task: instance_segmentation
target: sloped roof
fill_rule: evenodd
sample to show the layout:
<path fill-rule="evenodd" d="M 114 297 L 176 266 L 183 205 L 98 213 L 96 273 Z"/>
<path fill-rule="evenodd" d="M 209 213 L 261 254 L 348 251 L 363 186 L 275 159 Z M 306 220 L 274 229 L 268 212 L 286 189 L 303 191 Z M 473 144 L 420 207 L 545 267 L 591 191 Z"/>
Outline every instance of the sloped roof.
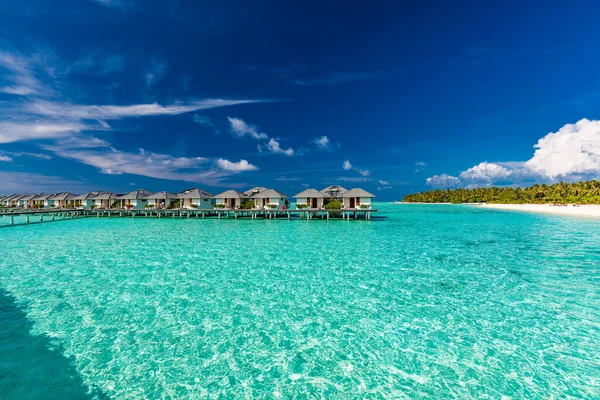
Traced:
<path fill-rule="evenodd" d="M 250 197 L 255 198 L 287 198 L 287 196 L 275 190 L 271 189 L 266 189 L 268 190 L 263 191 L 252 196 Z"/>
<path fill-rule="evenodd" d="M 117 197 L 116 199 L 121 200 L 142 199 L 146 198 L 154 193 L 144 190 L 135 190 L 131 192 Z"/>
<path fill-rule="evenodd" d="M 228 190 L 226 191 L 214 196 L 213 198 L 224 198 L 228 199 L 237 198 L 241 199 L 242 198 L 246 198 L 245 194 L 234 190 Z"/>
<path fill-rule="evenodd" d="M 242 193 L 248 197 L 252 197 L 257 194 L 265 191 L 269 189 L 265 187 L 254 187 Z"/>
<path fill-rule="evenodd" d="M 145 199 L 173 199 L 177 198 L 177 195 L 173 193 L 171 193 L 164 191 L 160 191 L 162 192 L 158 192 L 145 197 Z"/>
<path fill-rule="evenodd" d="M 309 188 L 295 195 L 294 198 L 322 198 L 327 197 L 322 193 L 315 189 Z"/>
<path fill-rule="evenodd" d="M 373 198 L 376 196 L 360 188 L 353 188 L 346 192 L 343 195 L 339 196 L 344 198 L 355 197 L 369 197 Z"/>
<path fill-rule="evenodd" d="M 95 198 L 101 191 L 92 191 L 94 192 L 90 192 L 79 195 L 77 195 L 73 198 L 76 200 L 83 200 Z"/>
<path fill-rule="evenodd" d="M 109 192 L 100 192 L 94 197 L 90 199 L 95 200 L 109 200 L 113 199 L 116 200 L 118 196 L 117 194 Z"/>
<path fill-rule="evenodd" d="M 42 194 L 40 194 L 33 198 L 34 201 L 38 201 L 47 200 L 54 195 L 52 194 L 40 193 Z"/>
<path fill-rule="evenodd" d="M 25 194 L 11 194 L 13 195 L 9 195 L 2 200 L 9 201 L 16 200 L 24 195 Z"/>
<path fill-rule="evenodd" d="M 31 200 L 37 196 L 36 194 L 27 194 L 22 196 L 17 200 Z"/>
<path fill-rule="evenodd" d="M 191 188 L 193 189 L 188 189 L 181 192 L 177 194 L 177 198 L 187 199 L 208 198 L 212 198 L 213 194 L 197 188 Z"/>
<path fill-rule="evenodd" d="M 56 200 L 56 201 L 60 200 L 64 200 L 69 199 L 69 196 L 75 196 L 71 193 L 67 192 L 61 192 L 50 197 L 48 200 Z"/>
<path fill-rule="evenodd" d="M 321 194 L 322 193 L 327 197 L 333 197 L 331 198 L 341 197 L 341 195 L 347 192 L 347 189 L 337 185 L 331 185 L 321 190 Z"/>

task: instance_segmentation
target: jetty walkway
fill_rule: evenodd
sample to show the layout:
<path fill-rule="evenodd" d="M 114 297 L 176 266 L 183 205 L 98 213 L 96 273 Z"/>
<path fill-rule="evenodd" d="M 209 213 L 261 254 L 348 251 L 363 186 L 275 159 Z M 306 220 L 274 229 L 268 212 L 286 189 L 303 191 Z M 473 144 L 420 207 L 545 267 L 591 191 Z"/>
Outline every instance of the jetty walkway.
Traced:
<path fill-rule="evenodd" d="M 90 209 L 57 208 L 53 209 L 34 209 L 30 210 L 16 209 L 0 209 L 0 219 L 8 218 L 7 223 L 0 223 L 1 227 L 80 218 L 84 217 L 107 218 L 189 218 L 203 219 L 207 218 L 218 219 L 236 219 L 240 218 L 253 219 L 264 219 L 275 220 L 279 219 L 292 220 L 351 220 L 371 220 L 371 213 L 376 213 L 377 209 L 362 208 L 350 209 L 260 209 L 222 209 L 218 208 L 210 209 Z"/>

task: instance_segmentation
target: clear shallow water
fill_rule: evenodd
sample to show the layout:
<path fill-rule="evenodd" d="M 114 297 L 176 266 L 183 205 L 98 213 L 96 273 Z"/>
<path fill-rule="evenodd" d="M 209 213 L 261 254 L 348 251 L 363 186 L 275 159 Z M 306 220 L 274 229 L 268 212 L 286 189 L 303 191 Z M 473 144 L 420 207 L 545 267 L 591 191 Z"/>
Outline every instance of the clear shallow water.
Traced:
<path fill-rule="evenodd" d="M 28 349 L 29 357 L 0 357 L 0 398 L 27 398 L 26 391 L 15 392 L 33 378 L 22 371 L 29 358 L 36 357 L 40 367 L 35 383 L 84 395 L 82 383 L 98 397 L 129 398 L 305 397 L 350 398 L 499 398 L 504 395 L 519 398 L 600 397 L 600 221 L 484 210 L 465 206 L 423 205 L 377 205 L 387 219 L 367 221 L 279 221 L 91 218 L 1 229 L 2 257 L 0 261 L 0 286 L 3 291 L 2 329 L 26 317 L 31 326 L 29 335 L 1 331 L 0 354 L 17 345 Z M 65 373 L 50 377 L 43 370 L 55 366 Z"/>

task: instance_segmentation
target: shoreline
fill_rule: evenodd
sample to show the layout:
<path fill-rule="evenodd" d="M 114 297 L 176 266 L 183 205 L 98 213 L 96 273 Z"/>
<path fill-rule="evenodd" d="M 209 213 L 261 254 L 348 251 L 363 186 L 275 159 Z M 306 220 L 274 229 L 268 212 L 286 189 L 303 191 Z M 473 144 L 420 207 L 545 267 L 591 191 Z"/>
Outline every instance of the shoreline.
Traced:
<path fill-rule="evenodd" d="M 488 209 L 506 211 L 512 211 L 536 213 L 556 215 L 582 217 L 600 219 L 600 205 L 574 205 L 570 204 L 565 206 L 561 205 L 541 204 L 483 204 L 474 204 L 474 206 Z"/>

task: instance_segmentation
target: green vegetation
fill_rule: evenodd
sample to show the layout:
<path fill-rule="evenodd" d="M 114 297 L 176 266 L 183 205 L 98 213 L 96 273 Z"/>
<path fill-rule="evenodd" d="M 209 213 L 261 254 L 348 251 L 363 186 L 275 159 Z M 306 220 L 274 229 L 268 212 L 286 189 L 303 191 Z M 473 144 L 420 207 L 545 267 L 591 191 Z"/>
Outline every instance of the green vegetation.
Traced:
<path fill-rule="evenodd" d="M 544 184 L 538 184 L 525 188 L 515 187 L 507 187 L 501 188 L 497 187 L 485 188 L 445 190 L 435 190 L 404 196 L 403 202 L 428 203 L 482 203 L 515 204 L 600 204 L 600 181 L 592 180 L 583 182 L 571 183 L 562 182 L 550 185 Z"/>
<path fill-rule="evenodd" d="M 173 209 L 180 208 L 181 202 L 180 200 L 174 200 L 169 203 L 169 205 L 165 208 L 169 209 Z"/>
<path fill-rule="evenodd" d="M 272 204 L 268 203 L 270 204 L 266 204 L 267 207 L 273 209 L 277 208 L 279 206 L 276 204 Z"/>
<path fill-rule="evenodd" d="M 147 204 L 143 207 L 146 209 L 148 209 L 155 208 L 155 204 Z"/>
<path fill-rule="evenodd" d="M 118 199 L 117 201 L 115 201 L 111 204 L 110 208 L 119 208 L 121 203 Z"/>
<path fill-rule="evenodd" d="M 214 208 L 224 208 L 227 206 L 224 204 L 214 204 Z"/>
<path fill-rule="evenodd" d="M 254 201 L 250 200 L 245 200 L 241 203 L 240 208 L 241 209 L 251 209 L 253 208 L 255 204 Z"/>
<path fill-rule="evenodd" d="M 296 208 L 299 209 L 311 208 L 309 204 L 299 203 L 301 204 L 296 204 Z"/>
<path fill-rule="evenodd" d="M 361 204 L 360 203 L 359 208 L 364 209 L 366 209 L 371 208 L 371 204 Z"/>

